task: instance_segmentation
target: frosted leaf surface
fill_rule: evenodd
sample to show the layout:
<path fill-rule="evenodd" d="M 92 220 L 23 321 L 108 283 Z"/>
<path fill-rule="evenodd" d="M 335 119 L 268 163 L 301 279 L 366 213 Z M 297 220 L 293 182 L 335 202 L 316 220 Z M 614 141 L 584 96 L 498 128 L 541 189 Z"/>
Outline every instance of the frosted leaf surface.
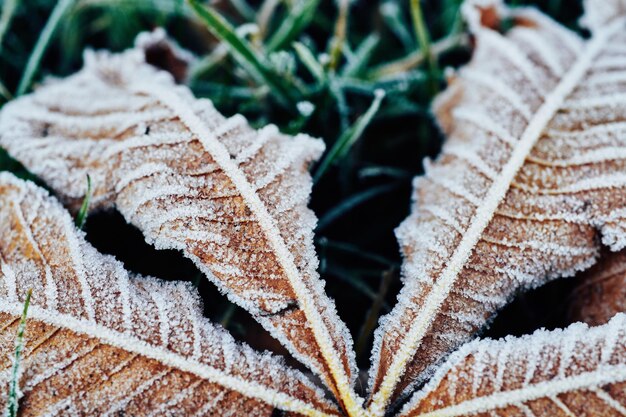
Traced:
<path fill-rule="evenodd" d="M 605 325 L 590 328 L 579 322 L 564 330 L 550 331 L 541 330 L 532 335 L 519 338 L 509 338 L 497 341 L 483 340 L 470 343 L 455 352 L 423 389 L 415 394 L 402 411 L 401 416 L 440 417 L 470 416 L 475 417 L 521 417 L 624 416 L 626 411 L 626 315 L 620 313 Z"/>
<path fill-rule="evenodd" d="M 599 254 L 600 240 L 614 251 L 626 247 L 626 173 L 626 34 L 623 13 L 596 29 L 587 41 L 532 8 L 509 9 L 495 0 L 478 0 L 465 2 L 463 11 L 477 41 L 471 62 L 460 70 L 434 104 L 436 116 L 448 138 L 438 159 L 426 163 L 426 175 L 415 180 L 413 214 L 396 230 L 404 257 L 403 274 L 405 284 L 394 310 L 381 320 L 372 357 L 370 410 L 380 416 L 389 401 L 409 392 L 413 384 L 425 381 L 439 360 L 474 336 L 517 291 L 538 286 L 554 278 L 571 275 L 592 265 Z M 503 18 L 511 19 L 514 26 L 503 35 L 495 29 Z"/>
<path fill-rule="evenodd" d="M 0 176 L 0 359 L 0 386 L 6 387 L 10 379 L 15 336 L 27 290 L 33 289 L 26 330 L 20 386 L 24 394 L 19 406 L 20 416 L 57 415 L 159 415 L 184 416 L 235 415 L 271 416 L 275 406 L 301 415 L 322 416 L 339 413 L 301 373 L 289 369 L 279 360 L 269 354 L 258 354 L 247 346 L 237 344 L 227 332 L 210 324 L 203 316 L 199 298 L 190 285 L 129 275 L 113 257 L 100 254 L 84 240 L 82 232 L 75 228 L 69 213 L 44 190 L 3 172 Z M 4 409 L 8 390 L 2 389 L 0 393 L 0 409 Z"/>
<path fill-rule="evenodd" d="M 585 14 L 581 20 L 581 24 L 590 29 L 595 30 L 599 29 L 603 26 L 615 19 L 626 14 L 626 0 L 584 0 Z"/>
<path fill-rule="evenodd" d="M 128 221 L 140 229 L 148 242 L 159 248 L 180 249 L 234 302 L 246 309 L 298 359 L 318 374 L 339 400 L 343 407 L 357 413 L 359 402 L 352 389 L 356 373 L 351 337 L 325 292 L 317 271 L 318 262 L 313 244 L 314 215 L 307 207 L 312 182 L 307 168 L 324 150 L 323 142 L 303 135 L 292 137 L 281 134 L 273 124 L 254 131 L 242 116 L 224 117 L 205 99 L 195 99 L 187 87 L 176 85 L 169 74 L 146 64 L 142 45 L 146 42 L 139 42 L 141 46 L 121 54 L 86 53 L 84 68 L 73 76 L 46 85 L 30 95 L 7 104 L 0 114 L 0 145 L 46 182 L 69 206 L 77 207 L 85 192 L 85 175 L 90 174 L 94 189 L 93 208 L 116 207 Z"/>
<path fill-rule="evenodd" d="M 589 270 L 582 274 L 576 287 L 569 298 L 569 314 L 572 321 L 582 321 L 594 326 L 606 323 L 611 317 L 620 312 L 626 312 L 626 251 L 621 251 L 617 253 L 604 253 L 600 261 Z"/>

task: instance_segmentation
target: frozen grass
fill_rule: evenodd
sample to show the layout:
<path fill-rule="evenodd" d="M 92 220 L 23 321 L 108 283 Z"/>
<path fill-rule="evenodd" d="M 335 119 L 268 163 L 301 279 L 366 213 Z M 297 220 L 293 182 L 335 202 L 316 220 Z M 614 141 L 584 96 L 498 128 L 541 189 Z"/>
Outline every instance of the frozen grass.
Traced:
<path fill-rule="evenodd" d="M 394 302 L 399 286 L 398 267 L 400 260 L 393 230 L 409 212 L 411 178 L 422 172 L 422 159 L 437 154 L 442 140 L 428 110 L 433 96 L 444 86 L 443 69 L 466 62 L 471 44 L 458 13 L 461 0 L 378 0 L 223 0 L 216 2 L 169 0 L 35 0 L 28 2 L 5 0 L 0 21 L 0 103 L 26 91 L 47 75 L 67 75 L 80 67 L 82 50 L 86 47 L 120 50 L 131 46 L 136 33 L 163 25 L 169 34 L 200 57 L 188 81 L 197 96 L 209 97 L 224 114 L 243 113 L 256 127 L 275 122 L 286 133 L 304 132 L 325 139 L 328 150 L 314 171 L 316 181 L 311 205 L 320 219 L 317 235 L 320 269 L 330 296 L 336 299 L 339 312 L 358 341 L 360 365 L 366 365 L 372 325 Z M 113 231 L 90 221 L 86 226 L 87 235 L 120 257 L 127 256 L 137 268 L 158 263 L 151 253 L 135 245 L 126 256 L 121 249 L 135 232 L 129 229 Z M 210 301 L 211 316 L 245 338 L 248 318 L 199 280 L 199 290 Z M 536 0 L 522 2 L 535 4 L 570 27 L 574 27 L 580 10 L 579 2 Z M 29 179 L 33 177 L 0 149 L 0 170 L 9 170 Z M 181 272 L 174 277 L 197 282 L 197 274 Z M 85 215 L 79 215 L 77 222 L 82 224 Z"/>
<path fill-rule="evenodd" d="M 86 221 L 92 194 L 92 186 L 91 177 L 87 174 L 87 186 L 85 195 L 79 211 L 76 216 L 75 220 L 75 224 L 77 228 L 82 229 L 84 226 Z"/>
<path fill-rule="evenodd" d="M 9 387 L 7 404 L 5 414 L 6 417 L 16 417 L 18 413 L 18 408 L 19 398 L 21 397 L 19 385 L 19 381 L 21 373 L 21 364 L 22 354 L 24 347 L 24 335 L 26 327 L 26 320 L 32 292 L 32 290 L 29 290 L 26 296 L 22 316 L 18 326 L 14 354 L 13 364 L 11 373 L 12 377 L 9 383 Z"/>

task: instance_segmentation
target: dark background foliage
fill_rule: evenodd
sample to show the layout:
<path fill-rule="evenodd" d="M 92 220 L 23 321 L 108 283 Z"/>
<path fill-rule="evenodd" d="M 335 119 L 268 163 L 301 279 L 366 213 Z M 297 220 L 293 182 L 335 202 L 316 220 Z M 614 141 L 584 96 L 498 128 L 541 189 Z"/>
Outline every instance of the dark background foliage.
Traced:
<path fill-rule="evenodd" d="M 12 98 L 33 59 L 33 83 L 24 84 L 28 90 L 47 76 L 65 76 L 80 68 L 84 48 L 122 50 L 131 46 L 137 33 L 161 26 L 181 45 L 200 57 L 188 82 L 196 95 L 210 98 L 225 115 L 243 113 L 255 127 L 274 122 L 285 132 L 303 132 L 325 139 L 329 152 L 334 145 L 340 152 L 326 160 L 329 168 L 321 174 L 319 166 L 312 169 L 320 177 L 314 186 L 311 205 L 321 221 L 315 236 L 321 271 L 329 295 L 335 299 L 341 317 L 347 322 L 356 342 L 360 366 L 367 367 L 372 333 L 379 316 L 392 307 L 401 285 L 399 275 L 401 259 L 393 230 L 409 214 L 412 178 L 422 173 L 422 159 L 436 156 L 443 139 L 428 110 L 433 96 L 445 86 L 444 68 L 460 66 L 470 58 L 471 44 L 459 15 L 460 0 L 430 0 L 421 2 L 382 0 L 222 0 L 211 3 L 212 9 L 244 33 L 255 21 L 262 31 L 243 36 L 251 48 L 264 58 L 266 78 L 249 73 L 247 65 L 221 46 L 214 29 L 196 15 L 187 2 L 173 0 L 4 0 L 4 19 L 13 11 L 5 36 L 0 40 L 0 104 Z M 175 251 L 156 251 L 144 242 L 142 235 L 115 213 L 95 213 L 86 220 L 87 237 L 99 250 L 116 255 L 130 270 L 167 279 L 188 280 L 198 284 L 209 317 L 222 323 L 238 338 L 258 347 L 286 353 L 242 310 L 232 305 L 205 280 L 191 263 Z M 493 337 L 527 333 L 539 327 L 558 327 L 565 324 L 564 307 L 573 280 L 561 280 L 519 297 L 501 313 L 484 335 Z M 582 8 L 579 1 L 539 0 L 514 3 L 534 5 L 575 31 Z M 9 170 L 25 177 L 34 178 L 0 149 L 0 170 Z M 374 117 L 359 120 L 373 102 L 377 88 L 387 93 Z M 66 6 L 48 40 L 44 29 L 54 9 Z M 293 42 L 311 53 L 315 76 L 295 49 Z M 31 58 L 38 44 L 45 46 L 41 60 Z M 411 4 L 421 13 L 424 19 L 412 19 Z M 415 23 L 425 29 L 421 38 L 416 34 Z M 365 128 L 361 135 L 353 128 L 360 123 Z M 314 106 L 313 113 L 296 110 Z M 345 38 L 340 32 L 345 22 Z"/>

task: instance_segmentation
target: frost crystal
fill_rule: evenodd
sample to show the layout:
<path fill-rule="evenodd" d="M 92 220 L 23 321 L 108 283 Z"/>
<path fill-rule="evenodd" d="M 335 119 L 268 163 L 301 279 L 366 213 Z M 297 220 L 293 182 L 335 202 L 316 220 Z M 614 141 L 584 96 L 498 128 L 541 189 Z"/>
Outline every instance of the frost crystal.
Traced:
<path fill-rule="evenodd" d="M 184 61 L 159 32 L 139 38 L 136 48 L 121 54 L 87 53 L 84 70 L 7 104 L 0 114 L 0 145 L 49 184 L 68 205 L 76 208 L 83 198 L 85 174 L 94 181 L 93 208 L 115 207 L 157 247 L 181 249 L 233 301 L 250 311 L 293 355 L 320 376 L 346 415 L 379 417 L 393 409 L 388 406 L 425 380 L 448 354 L 470 340 L 515 293 L 592 266 L 599 254 L 601 241 L 615 251 L 626 247 L 626 38 L 623 0 L 588 0 L 586 19 L 593 35 L 587 42 L 533 9 L 509 9 L 497 0 L 467 0 L 462 9 L 478 44 L 471 63 L 451 77 L 450 87 L 436 100 L 435 111 L 442 128 L 449 137 L 439 158 L 425 162 L 426 175 L 415 180 L 414 212 L 396 231 L 404 254 L 403 277 L 405 286 L 393 311 L 383 319 L 376 334 L 367 411 L 353 389 L 357 373 L 350 335 L 323 290 L 313 246 L 314 215 L 306 206 L 312 184 L 307 167 L 324 151 L 322 142 L 303 135 L 289 138 L 272 125 L 254 131 L 242 116 L 222 117 L 208 100 L 196 100 L 187 87 L 176 85 L 171 74 L 149 65 L 148 50 L 157 45 Z M 68 339 L 86 338 L 70 356 L 51 350 L 33 370 L 32 379 L 46 381 L 56 362 L 67 367 L 101 349 L 94 339 L 104 339 L 110 356 L 123 361 L 103 360 L 105 375 L 115 375 L 137 359 L 121 352 L 151 356 L 150 367 L 129 390 L 150 395 L 153 386 L 171 387 L 177 393 L 154 414 L 165 413 L 170 404 L 182 404 L 202 383 L 169 371 L 169 366 L 215 382 L 199 413 L 230 403 L 237 414 L 270 412 L 273 405 L 310 415 L 335 413 L 313 388 L 265 356 L 234 346 L 223 332 L 204 338 L 202 319 L 190 320 L 183 306 L 193 306 L 188 291 L 147 279 L 130 279 L 117 263 L 93 252 L 76 233 L 41 222 L 50 203 L 17 199 L 28 207 L 0 220 L 10 239 L 27 243 L 6 245 L 8 251 L 29 247 L 28 255 L 2 260 L 0 295 L 16 305 L 25 288 L 36 289 L 35 320 L 43 326 L 69 326 Z M 516 341 L 472 343 L 461 349 L 404 411 L 435 416 L 502 412 L 532 417 L 538 401 L 555 415 L 571 416 L 569 394 L 583 390 L 603 407 L 624 414 L 624 399 L 605 387 L 624 380 L 624 316 L 619 316 L 606 326 L 590 330 L 580 324 L 561 333 L 541 334 Z M 54 405 L 75 414 L 90 405 L 80 392 L 70 392 Z M 133 415 L 142 409 L 124 396 L 115 405 Z M 3 176 L 13 194 L 29 187 Z M 504 17 L 515 23 L 504 35 L 498 31 Z M 303 116 L 311 110 L 306 102 L 297 106 Z M 52 244 L 60 236 L 67 236 L 67 246 Z M 56 249 L 64 252 L 53 262 L 48 261 Z M 11 208 L 15 194 L 4 203 Z M 114 398 L 127 390 L 106 394 Z"/>
<path fill-rule="evenodd" d="M 403 272 L 405 284 L 394 310 L 380 321 L 372 359 L 370 410 L 380 416 L 388 402 L 410 392 L 413 385 L 424 381 L 445 356 L 474 336 L 517 291 L 538 286 L 556 277 L 569 276 L 593 264 L 599 253 L 599 237 L 614 250 L 626 247 L 626 191 L 626 147 L 623 118 L 626 111 L 625 19 L 612 16 L 594 30 L 588 42 L 533 9 L 509 9 L 497 0 L 469 0 L 462 9 L 476 38 L 476 49 L 470 63 L 459 71 L 447 90 L 435 101 L 435 113 L 448 139 L 439 158 L 426 166 L 426 175 L 416 180 L 413 213 L 396 231 L 405 258 Z M 496 20 L 506 18 L 518 23 L 504 34 L 498 33 Z M 623 6 L 606 6 L 623 16 Z M 616 5 L 624 2 L 606 1 Z"/>
<path fill-rule="evenodd" d="M 352 390 L 356 368 L 350 335 L 324 291 L 316 269 L 318 264 L 313 245 L 313 234 L 316 218 L 307 206 L 312 182 L 307 168 L 325 149 L 322 141 L 303 135 L 292 137 L 281 134 L 273 125 L 254 131 L 241 115 L 224 118 L 208 100 L 196 100 L 188 88 L 174 84 L 171 75 L 146 64 L 144 47 L 163 42 L 158 33 L 138 38 L 138 47 L 121 54 L 87 53 L 83 70 L 63 80 L 49 83 L 32 94 L 9 103 L 0 114 L 0 144 L 47 183 L 72 207 L 82 200 L 85 174 L 91 175 L 94 190 L 92 208 L 114 206 L 158 248 L 180 249 L 234 302 L 246 309 L 299 360 L 320 375 L 346 408 L 359 409 L 359 402 Z"/>
<path fill-rule="evenodd" d="M 33 289 L 26 330 L 21 388 L 25 395 L 20 404 L 20 415 L 203 415 L 207 413 L 270 416 L 276 407 L 311 416 L 338 415 L 335 406 L 324 400 L 323 394 L 300 373 L 289 369 L 280 361 L 268 354 L 258 354 L 248 347 L 237 344 L 227 332 L 212 325 L 203 317 L 199 299 L 189 284 L 169 282 L 139 276 L 131 277 L 114 258 L 100 254 L 86 242 L 67 212 L 41 188 L 3 172 L 0 176 L 0 348 L 3 353 L 0 385 L 7 386 L 11 373 L 10 352 L 27 290 Z M 0 391 L 0 409 L 6 403 L 7 393 L 4 389 Z"/>
<path fill-rule="evenodd" d="M 618 314 L 607 324 L 593 329 L 579 323 L 566 329 L 548 332 L 543 330 L 522 338 L 509 338 L 497 341 L 483 340 L 468 344 L 452 355 L 446 364 L 441 367 L 430 382 L 408 402 L 400 415 L 406 417 L 505 416 L 516 415 L 525 416 L 616 416 L 626 414 L 626 315 Z"/>

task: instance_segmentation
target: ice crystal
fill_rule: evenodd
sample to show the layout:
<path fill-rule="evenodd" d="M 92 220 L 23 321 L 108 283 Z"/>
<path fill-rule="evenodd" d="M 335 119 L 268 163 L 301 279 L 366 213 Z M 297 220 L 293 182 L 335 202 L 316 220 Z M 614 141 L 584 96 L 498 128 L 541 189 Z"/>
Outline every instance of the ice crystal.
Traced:
<path fill-rule="evenodd" d="M 432 380 L 407 403 L 400 415 L 404 417 L 415 416 L 427 417 L 484 416 L 572 416 L 576 415 L 601 416 L 625 415 L 626 409 L 624 405 L 626 389 L 626 347 L 623 342 L 626 335 L 626 315 L 618 314 L 607 324 L 594 328 L 578 323 L 564 330 L 550 331 L 541 330 L 532 335 L 520 338 L 509 338 L 497 341 L 483 340 L 467 344 L 452 355 L 446 364 L 439 368 Z"/>
<path fill-rule="evenodd" d="M 14 101 L 5 106 L 0 117 L 0 143 L 55 189 L 68 204 L 75 206 L 84 194 L 84 177 L 89 173 L 93 184 L 92 208 L 114 207 L 143 232 L 147 241 L 159 248 L 180 249 L 234 302 L 246 309 L 297 358 L 322 377 L 346 408 L 359 406 L 351 386 L 357 373 L 350 335 L 324 291 L 316 269 L 318 264 L 313 245 L 314 214 L 306 207 L 312 183 L 307 167 L 324 149 L 323 142 L 304 135 L 293 137 L 281 134 L 273 124 L 254 131 L 240 114 L 225 119 L 209 101 L 195 99 L 187 88 L 175 84 L 169 73 L 159 70 L 145 62 L 147 48 L 164 42 L 158 33 L 150 36 L 140 35 L 136 48 L 121 54 L 87 52 L 83 69 L 67 79 L 49 83 L 31 95 Z"/>
<path fill-rule="evenodd" d="M 198 100 L 169 74 L 184 65 L 185 57 L 159 33 L 140 37 L 135 48 L 121 54 L 87 52 L 84 69 L 66 79 L 48 82 L 36 92 L 7 104 L 0 114 L 0 144 L 47 183 L 72 208 L 82 202 L 86 174 L 93 178 L 93 209 L 115 207 L 157 247 L 181 249 L 232 300 L 250 311 L 295 357 L 319 375 L 346 415 L 379 417 L 395 409 L 389 406 L 430 376 L 447 355 L 470 340 L 516 292 L 588 268 L 597 260 L 602 242 L 614 251 L 626 247 L 626 145 L 626 63 L 625 6 L 623 0 L 587 0 L 585 22 L 592 32 L 587 41 L 532 8 L 509 9 L 498 0 L 467 0 L 462 9 L 477 42 L 472 61 L 450 78 L 450 87 L 436 99 L 435 113 L 448 140 L 436 161 L 425 161 L 425 175 L 415 180 L 413 213 L 396 231 L 404 254 L 403 277 L 405 285 L 392 312 L 381 320 L 373 351 L 368 410 L 352 387 L 357 374 L 350 336 L 324 291 L 312 242 L 316 218 L 306 205 L 312 187 L 308 167 L 324 151 L 322 142 L 303 135 L 285 136 L 273 125 L 254 131 L 240 114 L 225 119 L 208 100 Z M 77 231 L 41 225 L 43 201 L 24 201 L 12 194 L 5 205 L 28 205 L 11 220 L 0 218 L 8 239 L 19 239 L 6 250 L 27 247 L 28 255 L 2 260 L 0 295 L 17 303 L 25 288 L 34 288 L 34 318 L 44 325 L 69 325 L 68 339 L 88 335 L 70 356 L 52 350 L 29 368 L 34 381 L 46 381 L 56 365 L 65 367 L 101 348 L 93 339 L 105 338 L 109 357 L 128 357 L 116 350 L 148 349 L 159 364 L 128 390 L 149 395 L 152 386 L 173 387 L 177 394 L 155 412 L 165 414 L 169 403 L 183 403 L 198 386 L 166 368 L 174 366 L 222 385 L 211 389 L 209 402 L 195 403 L 199 414 L 218 406 L 241 414 L 270 411 L 274 405 L 303 414 L 335 413 L 302 378 L 269 359 L 266 370 L 248 348 L 237 348 L 223 331 L 203 342 L 202 319 L 190 320 L 182 306 L 194 305 L 189 291 L 141 278 L 129 278 L 118 264 L 88 248 Z M 596 411 L 624 413 L 624 358 L 624 316 L 618 316 L 607 325 L 592 330 L 582 325 L 516 340 L 465 344 L 404 409 L 407 415 L 572 415 L 584 397 Z M 77 413 L 88 405 L 91 391 L 50 385 L 66 395 L 54 407 Z M 125 389 L 97 396 L 132 415 L 142 409 L 132 398 L 117 398 Z M 147 58 L 154 45 L 171 58 L 162 65 Z M 187 368 L 185 360 L 212 369 L 205 374 Z M 48 262 L 58 248 L 69 262 Z M 106 375 L 117 373 L 115 361 L 106 360 Z M 499 31 L 504 18 L 514 23 L 504 34 Z M 58 236 L 67 236 L 68 245 L 57 247 Z M 64 322 L 46 323 L 44 317 L 62 318 Z M 307 102 L 298 106 L 305 117 Z"/>
<path fill-rule="evenodd" d="M 202 415 L 209 413 L 223 414 L 229 410 L 246 415 L 270 416 L 275 407 L 311 416 L 336 415 L 336 409 L 304 375 L 289 369 L 278 358 L 254 352 L 250 347 L 237 344 L 227 332 L 211 324 L 203 317 L 199 299 L 192 286 L 181 282 L 164 282 L 148 277 L 130 276 L 114 258 L 100 254 L 84 240 L 82 232 L 76 229 L 68 212 L 41 188 L 3 172 L 0 176 L 0 348 L 5 352 L 19 322 L 25 296 L 29 288 L 33 289 L 22 363 L 21 389 L 25 394 L 20 403 L 20 415 L 103 415 L 118 413 L 129 415 Z M 0 377 L 1 385 L 6 386 L 11 377 L 10 357 L 5 355 Z M 3 390 L 0 403 L 6 403 L 7 393 Z"/>
<path fill-rule="evenodd" d="M 605 25 L 593 24 L 593 35 L 587 42 L 532 8 L 509 9 L 496 0 L 477 0 L 464 3 L 463 11 L 476 38 L 476 47 L 471 62 L 457 73 L 447 90 L 435 101 L 435 113 L 448 138 L 438 159 L 426 166 L 426 175 L 416 180 L 412 215 L 396 230 L 405 258 L 403 269 L 405 285 L 392 312 L 381 320 L 373 355 L 374 368 L 370 375 L 372 412 L 381 415 L 387 402 L 411 391 L 411 387 L 426 379 L 440 360 L 475 335 L 517 291 L 541 285 L 551 279 L 571 275 L 594 264 L 599 252 L 599 237 L 615 251 L 626 246 L 625 219 L 626 190 L 624 129 L 623 116 L 626 106 L 623 94 L 626 71 L 624 21 L 592 10 L 590 20 L 604 19 Z M 518 22 L 503 35 L 492 24 L 495 16 Z M 622 2 L 608 1 L 603 10 L 622 11 Z"/>

